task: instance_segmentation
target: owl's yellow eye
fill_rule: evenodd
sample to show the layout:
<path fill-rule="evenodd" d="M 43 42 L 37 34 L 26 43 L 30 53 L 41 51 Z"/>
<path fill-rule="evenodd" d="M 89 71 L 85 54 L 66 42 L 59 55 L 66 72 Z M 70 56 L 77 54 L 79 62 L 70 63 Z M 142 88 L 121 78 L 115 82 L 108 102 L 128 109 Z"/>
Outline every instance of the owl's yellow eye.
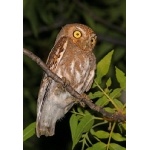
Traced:
<path fill-rule="evenodd" d="M 76 38 L 80 38 L 82 35 L 80 31 L 74 31 L 73 36 Z"/>

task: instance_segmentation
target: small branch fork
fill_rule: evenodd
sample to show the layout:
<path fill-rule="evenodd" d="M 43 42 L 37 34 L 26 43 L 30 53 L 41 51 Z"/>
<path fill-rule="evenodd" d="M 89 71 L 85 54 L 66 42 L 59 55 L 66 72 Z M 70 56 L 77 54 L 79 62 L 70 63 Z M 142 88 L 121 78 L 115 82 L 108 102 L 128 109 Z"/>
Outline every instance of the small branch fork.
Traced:
<path fill-rule="evenodd" d="M 92 102 L 88 97 L 87 95 L 83 94 L 83 95 L 78 93 L 78 92 L 73 89 L 68 83 L 66 86 L 64 81 L 65 80 L 63 80 L 50 70 L 46 65 L 40 58 L 35 55 L 30 51 L 26 49 L 23 49 L 23 53 L 30 58 L 40 66 L 46 74 L 50 77 L 55 81 L 59 83 L 63 86 L 65 85 L 65 88 L 71 95 L 78 99 L 79 99 L 79 101 L 83 102 L 87 105 L 93 110 L 99 112 L 103 115 L 104 119 L 111 121 L 125 122 L 126 118 L 127 117 L 123 114 L 119 112 L 113 113 L 106 112 L 102 107 L 98 106 L 93 103 Z"/>

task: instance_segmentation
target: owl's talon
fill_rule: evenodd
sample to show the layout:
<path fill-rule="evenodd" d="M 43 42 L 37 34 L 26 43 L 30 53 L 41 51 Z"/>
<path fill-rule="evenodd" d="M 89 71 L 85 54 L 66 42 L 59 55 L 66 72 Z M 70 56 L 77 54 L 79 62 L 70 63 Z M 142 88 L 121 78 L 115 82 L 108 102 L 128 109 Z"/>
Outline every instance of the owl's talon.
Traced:
<path fill-rule="evenodd" d="M 84 93 L 82 94 L 81 95 L 81 100 L 84 99 L 89 99 L 87 95 Z"/>
<path fill-rule="evenodd" d="M 79 104 L 83 107 L 85 107 L 85 103 L 78 99 L 75 99 L 74 103 L 77 104 Z"/>
<path fill-rule="evenodd" d="M 85 103 L 81 101 L 78 103 L 83 107 L 85 107 Z"/>
<path fill-rule="evenodd" d="M 81 100 L 86 99 L 89 99 L 87 95 L 84 93 L 82 94 L 81 95 L 81 99 L 79 102 L 82 107 L 85 107 L 85 103 Z M 92 102 L 92 101 L 91 100 L 91 102 Z"/>
<path fill-rule="evenodd" d="M 69 84 L 70 86 L 70 82 L 64 77 L 62 77 L 63 83 L 64 83 L 63 86 L 64 88 L 68 86 Z"/>

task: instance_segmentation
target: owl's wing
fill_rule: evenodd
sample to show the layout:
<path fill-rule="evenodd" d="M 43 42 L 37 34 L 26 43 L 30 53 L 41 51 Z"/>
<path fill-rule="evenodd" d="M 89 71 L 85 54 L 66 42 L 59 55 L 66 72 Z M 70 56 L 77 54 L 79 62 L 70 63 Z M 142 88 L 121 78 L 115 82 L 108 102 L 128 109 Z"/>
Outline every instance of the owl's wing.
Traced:
<path fill-rule="evenodd" d="M 55 69 L 56 71 L 57 69 L 58 64 L 62 57 L 64 53 L 67 46 L 67 38 L 65 37 L 60 38 L 59 40 L 54 46 L 49 54 L 49 55 L 47 59 L 46 64 L 49 69 L 55 73 Z M 38 96 L 37 105 L 37 112 L 40 113 L 40 110 L 42 106 L 43 100 L 44 102 L 44 96 L 45 98 L 48 90 L 48 86 L 49 87 L 52 81 L 52 79 L 51 78 L 46 75 L 48 74 L 44 74 L 44 76 L 41 82 L 40 88 Z M 40 116 L 40 114 L 37 115 Z"/>
<path fill-rule="evenodd" d="M 50 53 L 49 54 L 48 58 L 47 59 L 46 65 L 54 72 L 56 71 L 54 71 L 57 67 L 57 66 L 62 58 L 67 46 L 68 41 L 67 38 L 68 37 L 63 37 L 59 39 L 57 43 L 56 42 Z"/>
<path fill-rule="evenodd" d="M 40 116 L 40 110 L 45 96 L 48 86 L 50 83 L 50 77 L 49 79 L 45 73 L 44 76 L 41 82 L 40 89 L 38 94 L 37 107 L 37 111 L 38 115 L 36 116 Z"/>
<path fill-rule="evenodd" d="M 85 90 L 86 92 L 91 88 L 95 74 L 96 64 L 96 59 L 93 53 L 92 54 L 90 58 L 90 71 L 86 81 L 85 86 L 86 89 Z"/>

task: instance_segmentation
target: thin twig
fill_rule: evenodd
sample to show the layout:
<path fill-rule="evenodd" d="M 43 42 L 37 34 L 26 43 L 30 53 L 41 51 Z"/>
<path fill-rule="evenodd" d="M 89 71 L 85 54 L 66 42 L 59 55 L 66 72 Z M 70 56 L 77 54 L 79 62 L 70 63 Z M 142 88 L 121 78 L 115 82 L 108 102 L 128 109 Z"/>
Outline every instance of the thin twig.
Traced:
<path fill-rule="evenodd" d="M 69 85 L 66 85 L 65 88 L 71 95 L 78 99 L 82 102 L 83 102 L 87 105 L 93 110 L 101 113 L 106 120 L 108 119 L 110 121 L 116 121 L 120 122 L 121 120 L 123 123 L 126 119 L 125 115 L 120 113 L 121 112 L 114 113 L 110 113 L 105 111 L 102 107 L 98 106 L 91 102 L 91 100 L 87 97 L 89 96 L 81 95 L 76 91 Z M 59 83 L 64 86 L 65 85 L 64 81 L 49 69 L 46 65 L 40 58 L 35 55 L 30 51 L 26 49 L 23 49 L 23 53 L 29 57 L 34 61 L 42 68 L 45 73 L 55 81 Z"/>
<path fill-rule="evenodd" d="M 109 147 L 112 135 L 113 132 L 116 124 L 116 122 L 114 122 L 110 133 L 109 136 L 107 147 L 107 150 L 109 149 Z"/>

